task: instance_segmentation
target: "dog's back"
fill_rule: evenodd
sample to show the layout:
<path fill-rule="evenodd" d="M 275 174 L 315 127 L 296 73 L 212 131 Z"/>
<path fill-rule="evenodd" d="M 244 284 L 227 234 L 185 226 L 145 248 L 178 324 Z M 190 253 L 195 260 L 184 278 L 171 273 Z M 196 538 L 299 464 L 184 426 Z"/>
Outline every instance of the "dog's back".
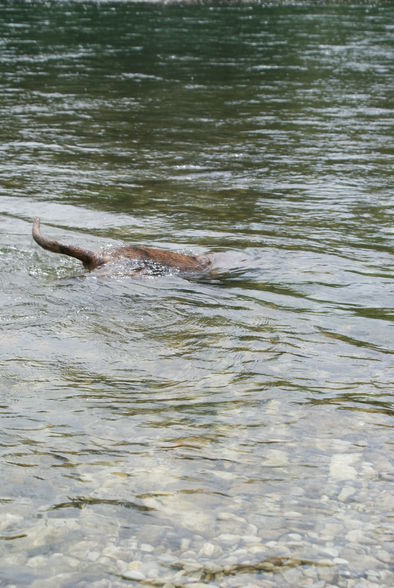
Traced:
<path fill-rule="evenodd" d="M 140 274 L 145 264 L 148 267 L 153 264 L 164 267 L 173 268 L 182 272 L 201 272 L 208 268 L 210 261 L 206 256 L 192 256 L 161 249 L 142 246 L 126 246 L 116 249 L 98 254 L 86 249 L 70 245 L 62 244 L 57 241 L 46 238 L 41 235 L 39 218 L 34 219 L 32 234 L 35 241 L 43 248 L 50 251 L 71 256 L 82 261 L 85 268 L 91 271 L 104 265 L 117 262 L 121 260 L 132 260 L 141 261 L 142 263 L 138 270 Z"/>

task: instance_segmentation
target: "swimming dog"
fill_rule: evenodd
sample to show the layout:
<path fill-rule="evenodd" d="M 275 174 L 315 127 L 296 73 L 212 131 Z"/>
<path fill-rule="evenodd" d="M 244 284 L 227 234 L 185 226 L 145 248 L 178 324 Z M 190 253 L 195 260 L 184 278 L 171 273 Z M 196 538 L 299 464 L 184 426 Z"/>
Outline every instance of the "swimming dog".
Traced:
<path fill-rule="evenodd" d="M 207 256 L 196 256 L 183 254 L 161 249 L 142 246 L 125 246 L 112 250 L 96 253 L 86 249 L 71 245 L 66 245 L 42 236 L 40 230 L 40 218 L 35 218 L 33 224 L 32 234 L 35 241 L 43 248 L 49 251 L 66 255 L 73 257 L 81 261 L 86 269 L 90 271 L 100 268 L 109 264 L 128 262 L 132 262 L 133 273 L 161 273 L 160 270 L 171 269 L 186 273 L 193 273 L 202 272 L 209 267 L 210 262 Z"/>

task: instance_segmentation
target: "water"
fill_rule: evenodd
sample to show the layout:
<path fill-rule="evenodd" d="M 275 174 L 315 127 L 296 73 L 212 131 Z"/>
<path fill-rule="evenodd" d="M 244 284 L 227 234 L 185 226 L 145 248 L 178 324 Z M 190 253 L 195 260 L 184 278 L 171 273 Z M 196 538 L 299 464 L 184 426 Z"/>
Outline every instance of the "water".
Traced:
<path fill-rule="evenodd" d="M 61 587 L 185 586 L 256 587 L 308 586 L 371 587 L 393 586 L 393 293 L 393 4 L 348 5 L 210 6 L 72 2 L 29 3 L 3 0 L 0 10 L 0 153 L 0 359 L 1 457 L 0 520 L 1 586 Z M 213 252 L 215 272 L 188 280 L 175 273 L 159 277 L 86 274 L 78 261 L 42 251 L 31 239 L 32 217 L 41 216 L 43 234 L 95 250 L 124 243 L 142 243 L 190 253 Z"/>

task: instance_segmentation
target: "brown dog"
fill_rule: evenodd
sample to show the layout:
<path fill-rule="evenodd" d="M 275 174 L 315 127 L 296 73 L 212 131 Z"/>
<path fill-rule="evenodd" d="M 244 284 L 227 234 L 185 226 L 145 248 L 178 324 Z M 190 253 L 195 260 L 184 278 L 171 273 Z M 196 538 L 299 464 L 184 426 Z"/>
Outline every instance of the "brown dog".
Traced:
<path fill-rule="evenodd" d="M 84 267 L 90 271 L 108 264 L 125 261 L 135 262 L 135 267 L 133 264 L 133 272 L 138 273 L 150 273 L 153 269 L 156 273 L 160 273 L 160 269 L 172 268 L 181 272 L 190 273 L 202 272 L 208 268 L 210 264 L 209 259 L 205 256 L 191 256 L 164 250 L 142 246 L 126 246 L 110 251 L 99 253 L 95 253 L 89 250 L 74 246 L 62 244 L 56 241 L 43 237 L 40 232 L 40 221 L 38 217 L 34 219 L 32 234 L 35 241 L 46 250 L 71 256 L 78 259 L 83 263 Z"/>

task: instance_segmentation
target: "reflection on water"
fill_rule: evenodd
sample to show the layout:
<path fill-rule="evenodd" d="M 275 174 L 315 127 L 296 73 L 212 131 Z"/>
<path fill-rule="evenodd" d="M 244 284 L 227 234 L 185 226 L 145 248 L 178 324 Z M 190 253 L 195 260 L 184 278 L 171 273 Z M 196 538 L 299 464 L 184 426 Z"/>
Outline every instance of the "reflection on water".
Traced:
<path fill-rule="evenodd" d="M 392 586 L 392 516 L 393 316 L 392 141 L 392 9 L 390 5 L 214 6 L 74 2 L 28 3 L 5 0 L 0 9 L 1 94 L 0 191 L 0 445 L 2 480 L 0 496 L 0 584 L 24 586 L 264 586 Z M 143 278 L 83 271 L 80 262 L 41 250 L 31 240 L 31 221 L 38 214 L 53 238 L 96 250 L 125 243 L 141 243 L 187 253 L 214 253 L 214 272 L 189 279 L 175 273 Z"/>

